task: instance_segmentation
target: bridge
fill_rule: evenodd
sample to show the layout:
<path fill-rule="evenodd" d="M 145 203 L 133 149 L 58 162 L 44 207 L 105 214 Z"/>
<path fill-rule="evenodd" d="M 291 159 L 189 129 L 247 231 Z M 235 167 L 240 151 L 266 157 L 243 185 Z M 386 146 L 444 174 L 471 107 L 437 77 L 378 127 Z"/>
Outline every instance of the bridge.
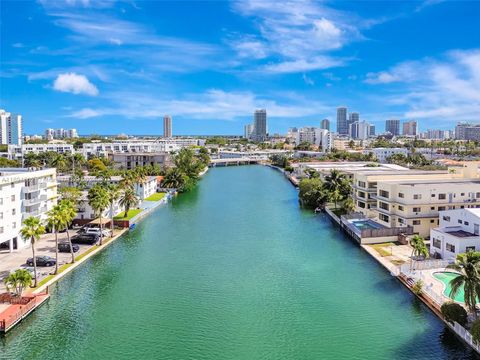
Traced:
<path fill-rule="evenodd" d="M 211 159 L 210 162 L 209 167 L 223 166 L 244 165 L 253 164 L 257 164 L 265 161 L 265 159 L 250 157 L 244 157 L 242 158 L 235 158 L 215 159 Z"/>

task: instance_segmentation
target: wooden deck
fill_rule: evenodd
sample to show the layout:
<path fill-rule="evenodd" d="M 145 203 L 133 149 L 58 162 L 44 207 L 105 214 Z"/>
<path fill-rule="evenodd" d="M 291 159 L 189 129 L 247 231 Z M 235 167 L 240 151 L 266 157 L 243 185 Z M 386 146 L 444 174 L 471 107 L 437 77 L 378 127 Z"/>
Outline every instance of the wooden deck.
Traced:
<path fill-rule="evenodd" d="M 0 303 L 2 306 L 0 312 L 0 333 L 6 333 L 43 303 L 49 298 L 49 294 L 45 292 L 41 294 L 32 294 L 24 296 L 20 298 L 14 297 L 7 293 L 0 294 Z"/>

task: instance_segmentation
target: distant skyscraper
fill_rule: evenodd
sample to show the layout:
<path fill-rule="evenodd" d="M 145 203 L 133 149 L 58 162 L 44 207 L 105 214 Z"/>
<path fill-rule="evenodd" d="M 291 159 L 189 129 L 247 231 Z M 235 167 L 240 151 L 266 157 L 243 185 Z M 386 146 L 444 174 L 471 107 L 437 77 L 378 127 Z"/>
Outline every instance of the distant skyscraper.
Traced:
<path fill-rule="evenodd" d="M 356 122 L 359 122 L 360 120 L 360 118 L 359 113 L 355 112 L 353 112 L 349 114 L 349 118 L 347 122 L 347 126 L 349 130 L 350 126 L 350 125 Z"/>
<path fill-rule="evenodd" d="M 254 125 L 252 124 L 248 124 L 244 126 L 244 138 L 249 139 L 251 138 L 254 128 Z"/>
<path fill-rule="evenodd" d="M 23 141 L 22 136 L 22 129 L 23 131 L 22 122 L 22 115 L 13 115 L 0 108 L 0 144 L 10 144 L 21 145 Z"/>
<path fill-rule="evenodd" d="M 55 130 L 50 128 L 45 130 L 45 138 L 47 141 L 52 140 L 54 139 L 55 135 Z"/>
<path fill-rule="evenodd" d="M 396 136 L 400 135 L 400 120 L 396 120 L 390 119 L 392 120 L 386 120 L 385 126 L 385 130 L 386 132 L 390 132 L 392 135 Z"/>
<path fill-rule="evenodd" d="M 265 141 L 267 137 L 267 114 L 266 109 L 259 109 L 261 110 L 256 110 L 254 114 L 254 127 L 252 135 L 252 139 L 256 141 Z"/>
<path fill-rule="evenodd" d="M 403 135 L 410 136 L 416 136 L 418 135 L 417 122 L 415 121 L 408 121 L 403 123 Z"/>
<path fill-rule="evenodd" d="M 348 129 L 349 131 L 347 120 L 347 108 L 345 107 L 338 107 L 337 110 L 337 133 L 341 135 L 348 135 Z"/>
<path fill-rule="evenodd" d="M 167 138 L 171 138 L 172 136 L 172 120 L 171 116 L 167 115 L 165 115 L 163 119 L 163 137 Z"/>
<path fill-rule="evenodd" d="M 323 129 L 331 131 L 330 130 L 330 121 L 327 119 L 323 119 L 321 122 L 320 128 Z"/>
<path fill-rule="evenodd" d="M 469 140 L 480 141 L 480 124 L 458 123 L 455 128 L 455 139 L 460 140 Z"/>
<path fill-rule="evenodd" d="M 371 125 L 365 121 L 357 121 L 349 125 L 349 136 L 354 139 L 364 140 L 367 139 L 371 136 L 372 128 L 371 130 Z"/>

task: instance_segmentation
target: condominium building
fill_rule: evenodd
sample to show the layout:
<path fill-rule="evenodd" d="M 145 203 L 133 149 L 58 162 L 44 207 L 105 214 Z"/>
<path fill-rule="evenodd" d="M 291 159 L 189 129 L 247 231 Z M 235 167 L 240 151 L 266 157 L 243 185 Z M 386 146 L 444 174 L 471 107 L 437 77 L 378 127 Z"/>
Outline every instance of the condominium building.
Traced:
<path fill-rule="evenodd" d="M 255 141 L 265 141 L 267 138 L 268 129 L 267 122 L 267 114 L 266 109 L 259 109 L 261 110 L 256 110 L 254 114 L 254 120 L 252 138 Z"/>
<path fill-rule="evenodd" d="M 12 144 L 21 145 L 23 141 L 22 132 L 23 132 L 22 119 L 22 115 L 14 115 L 0 108 L 0 144 Z"/>
<path fill-rule="evenodd" d="M 465 208 L 460 209 L 441 211 L 439 215 L 439 226 L 430 230 L 430 253 L 447 260 L 454 260 L 458 254 L 470 251 L 480 251 L 480 209 L 476 208 Z"/>
<path fill-rule="evenodd" d="M 252 124 L 246 124 L 244 127 L 244 138 L 249 139 L 251 139 L 252 133 L 253 135 L 254 125 Z"/>
<path fill-rule="evenodd" d="M 57 203 L 57 194 L 56 169 L 49 169 L 34 171 L 23 168 L 2 168 L 0 171 L 0 248 L 5 248 L 11 251 L 24 248 L 30 245 L 30 239 L 23 239 L 20 233 L 23 221 L 27 218 L 33 216 L 40 218 L 42 221 L 46 219 L 46 213 Z"/>
<path fill-rule="evenodd" d="M 165 115 L 163 119 L 163 137 L 166 138 L 171 138 L 172 136 L 172 120 L 171 116 L 167 115 Z"/>
<path fill-rule="evenodd" d="M 378 223 L 390 227 L 413 226 L 414 232 L 424 237 L 430 237 L 430 229 L 439 225 L 439 212 L 448 210 L 480 207 L 480 180 L 466 180 L 462 179 L 452 180 L 416 180 L 384 181 L 378 182 L 376 199 L 377 203 Z"/>
<path fill-rule="evenodd" d="M 79 138 L 77 130 L 75 128 L 69 129 L 64 129 L 62 128 L 56 129 L 49 128 L 45 130 L 45 139 L 49 141 L 55 139 L 75 138 Z"/>
<path fill-rule="evenodd" d="M 337 133 L 340 135 L 348 135 L 348 131 L 347 112 L 347 108 L 345 107 L 338 107 L 337 110 Z"/>
<path fill-rule="evenodd" d="M 371 133 L 371 128 L 370 130 L 371 125 L 365 121 L 358 121 L 351 123 L 349 126 L 349 136 L 354 139 L 363 140 L 365 140 L 369 138 Z"/>
<path fill-rule="evenodd" d="M 303 143 L 308 143 L 320 147 L 325 152 L 331 150 L 332 146 L 333 146 L 332 135 L 328 130 L 326 130 L 314 127 L 304 127 L 297 130 L 295 134 L 295 142 L 297 145 Z"/>
<path fill-rule="evenodd" d="M 8 158 L 12 160 L 20 160 L 30 153 L 38 154 L 46 152 L 55 152 L 61 154 L 74 154 L 74 147 L 70 144 L 65 144 L 58 143 L 54 144 L 35 144 L 13 145 L 8 145 Z"/>
<path fill-rule="evenodd" d="M 351 112 L 353 113 L 350 113 L 348 118 L 347 125 L 349 129 L 351 125 L 357 122 L 360 122 L 360 114 L 356 112 Z"/>
<path fill-rule="evenodd" d="M 320 128 L 323 129 L 330 131 L 330 120 L 326 119 L 322 119 L 320 124 Z"/>
<path fill-rule="evenodd" d="M 400 120 L 399 120 L 389 119 L 391 120 L 386 120 L 385 125 L 385 132 L 388 132 L 395 136 L 401 135 L 400 134 Z"/>
<path fill-rule="evenodd" d="M 417 136 L 418 134 L 417 122 L 413 120 L 411 121 L 407 121 L 403 123 L 403 135 L 408 136 Z"/>
<path fill-rule="evenodd" d="M 108 158 L 113 162 L 115 168 L 120 169 L 124 169 L 128 170 L 133 169 L 139 166 L 158 166 L 163 167 L 172 165 L 172 159 L 170 153 L 166 152 L 147 152 L 145 153 L 112 153 L 108 154 Z"/>
<path fill-rule="evenodd" d="M 455 128 L 455 139 L 460 140 L 469 140 L 480 141 L 480 124 L 458 123 Z"/>
<path fill-rule="evenodd" d="M 406 148 L 373 148 L 371 149 L 367 149 L 363 150 L 363 154 L 373 153 L 377 159 L 380 163 L 384 163 L 387 162 L 388 158 L 392 156 L 392 155 L 399 154 L 406 156 L 408 155 L 408 149 Z"/>

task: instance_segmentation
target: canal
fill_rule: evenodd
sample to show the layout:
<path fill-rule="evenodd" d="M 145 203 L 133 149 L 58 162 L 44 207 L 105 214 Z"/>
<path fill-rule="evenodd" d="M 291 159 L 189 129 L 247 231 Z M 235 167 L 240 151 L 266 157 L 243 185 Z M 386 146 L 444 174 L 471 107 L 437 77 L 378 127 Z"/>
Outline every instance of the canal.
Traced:
<path fill-rule="evenodd" d="M 387 272 L 341 233 L 323 216 L 299 209 L 296 191 L 280 173 L 261 165 L 211 169 L 193 192 L 179 196 L 170 204 L 158 210 L 121 239 L 72 273 L 51 289 L 52 296 L 48 303 L 0 340 L 0 359 L 273 359 L 473 359 L 474 355 L 450 334 L 438 320 Z"/>

